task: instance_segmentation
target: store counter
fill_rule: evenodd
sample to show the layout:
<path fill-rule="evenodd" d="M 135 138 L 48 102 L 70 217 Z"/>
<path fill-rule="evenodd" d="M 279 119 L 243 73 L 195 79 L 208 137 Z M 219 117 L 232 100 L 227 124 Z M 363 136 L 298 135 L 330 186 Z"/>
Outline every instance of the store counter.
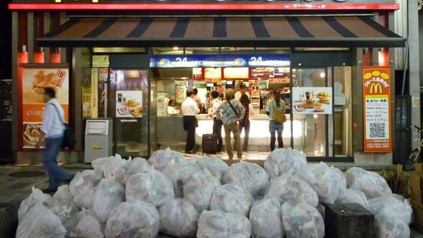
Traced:
<path fill-rule="evenodd" d="M 186 133 L 183 129 L 183 119 L 182 115 L 173 115 L 169 116 L 157 117 L 157 142 L 160 147 L 178 147 L 185 146 L 186 137 Z M 270 150 L 269 143 L 270 143 L 269 122 L 268 116 L 265 114 L 255 114 L 250 116 L 249 150 L 254 151 L 266 151 Z M 198 126 L 196 129 L 196 144 L 201 146 L 202 140 L 202 134 L 209 134 L 213 132 L 213 120 L 205 114 L 198 114 L 197 116 L 198 122 Z M 288 121 L 284 124 L 283 137 L 285 145 L 289 145 L 291 131 L 290 115 L 286 114 Z M 222 126 L 222 138 L 226 137 Z M 244 130 L 241 134 L 242 142 L 244 137 Z"/>

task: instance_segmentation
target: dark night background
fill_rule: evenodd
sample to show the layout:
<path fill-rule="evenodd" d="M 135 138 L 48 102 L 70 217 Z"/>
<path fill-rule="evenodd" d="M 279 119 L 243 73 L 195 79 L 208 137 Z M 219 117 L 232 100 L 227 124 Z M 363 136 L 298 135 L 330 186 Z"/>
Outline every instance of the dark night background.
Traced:
<path fill-rule="evenodd" d="M 11 13 L 8 9 L 8 4 L 12 2 L 11 0 L 2 0 L 0 3 L 0 21 L 1 25 L 0 30 L 0 79 L 9 79 L 12 77 L 11 72 L 11 17 Z"/>

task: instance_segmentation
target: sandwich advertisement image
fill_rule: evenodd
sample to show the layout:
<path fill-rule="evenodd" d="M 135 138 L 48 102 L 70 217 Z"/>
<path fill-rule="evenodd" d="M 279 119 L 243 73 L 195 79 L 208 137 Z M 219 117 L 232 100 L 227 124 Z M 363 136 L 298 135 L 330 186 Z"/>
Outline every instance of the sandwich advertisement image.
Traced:
<path fill-rule="evenodd" d="M 332 87 L 293 87 L 292 90 L 293 110 L 292 110 L 294 114 L 332 114 L 333 102 L 332 91 Z"/>
<path fill-rule="evenodd" d="M 116 91 L 116 117 L 142 117 L 143 108 L 142 105 L 142 91 Z"/>
<path fill-rule="evenodd" d="M 43 98 L 44 87 L 51 87 L 56 89 L 56 99 L 62 106 L 65 112 L 65 120 L 68 121 L 69 95 L 69 73 L 68 68 L 23 68 L 22 83 L 21 89 L 22 117 L 22 148 L 35 148 L 40 132 L 43 117 L 43 113 L 45 106 Z"/>

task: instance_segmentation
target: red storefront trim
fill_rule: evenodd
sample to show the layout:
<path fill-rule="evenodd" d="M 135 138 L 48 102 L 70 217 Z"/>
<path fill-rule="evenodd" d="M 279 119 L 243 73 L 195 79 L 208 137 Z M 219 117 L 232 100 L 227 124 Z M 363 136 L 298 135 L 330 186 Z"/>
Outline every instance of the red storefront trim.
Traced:
<path fill-rule="evenodd" d="M 206 11 L 215 10 L 397 10 L 400 8 L 400 4 L 395 3 L 391 4 L 275 4 L 271 3 L 263 4 L 105 4 L 101 3 L 77 4 L 60 3 L 48 4 L 27 4 L 11 3 L 9 6 L 9 10 L 103 10 L 141 10 L 145 11 L 158 10 L 202 10 Z"/>

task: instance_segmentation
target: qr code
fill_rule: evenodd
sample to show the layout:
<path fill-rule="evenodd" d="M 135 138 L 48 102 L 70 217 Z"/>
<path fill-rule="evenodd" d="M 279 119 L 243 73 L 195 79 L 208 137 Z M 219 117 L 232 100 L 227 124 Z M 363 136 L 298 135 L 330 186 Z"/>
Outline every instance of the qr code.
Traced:
<path fill-rule="evenodd" d="M 386 137 L 385 124 L 386 123 L 371 123 L 369 124 L 370 138 L 384 138 Z"/>

